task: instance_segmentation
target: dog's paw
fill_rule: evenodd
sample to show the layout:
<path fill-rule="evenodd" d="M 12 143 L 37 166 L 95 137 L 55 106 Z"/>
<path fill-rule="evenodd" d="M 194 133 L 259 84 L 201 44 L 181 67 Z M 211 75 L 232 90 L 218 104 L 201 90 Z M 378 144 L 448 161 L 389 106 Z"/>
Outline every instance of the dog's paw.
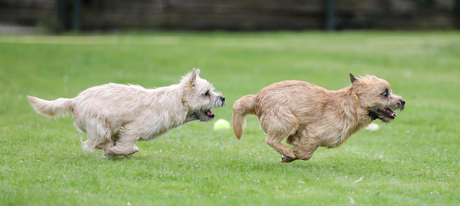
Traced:
<path fill-rule="evenodd" d="M 281 158 L 281 161 L 279 162 L 284 163 L 289 163 L 297 159 L 287 156 L 283 155 Z"/>
<path fill-rule="evenodd" d="M 139 151 L 140 150 L 136 150 L 132 153 L 128 155 L 133 155 Z"/>
<path fill-rule="evenodd" d="M 134 146 L 134 151 L 130 154 L 128 155 L 132 155 L 138 152 L 139 150 L 137 146 Z"/>

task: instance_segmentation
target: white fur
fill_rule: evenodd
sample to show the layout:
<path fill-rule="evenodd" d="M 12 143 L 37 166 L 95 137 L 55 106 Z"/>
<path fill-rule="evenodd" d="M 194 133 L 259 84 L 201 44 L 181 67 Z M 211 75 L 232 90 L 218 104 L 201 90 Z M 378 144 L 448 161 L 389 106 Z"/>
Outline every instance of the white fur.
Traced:
<path fill-rule="evenodd" d="M 106 156 L 129 155 L 133 154 L 139 150 L 134 144 L 136 140 L 151 140 L 174 128 L 193 120 L 210 121 L 215 117 L 205 115 L 206 111 L 212 108 L 225 106 L 225 100 L 220 93 L 215 93 L 211 84 L 203 79 L 199 78 L 200 69 L 194 69 L 183 77 L 179 84 L 153 89 L 146 89 L 137 85 L 126 85 L 111 83 L 90 88 L 82 92 L 76 97 L 72 99 L 59 98 L 53 101 L 48 101 L 33 97 L 28 97 L 31 104 L 37 113 L 48 116 L 63 116 L 70 112 L 74 115 L 76 128 L 88 134 L 88 140 L 82 143 L 86 149 L 103 149 Z M 209 91 L 207 96 L 205 91 Z"/>

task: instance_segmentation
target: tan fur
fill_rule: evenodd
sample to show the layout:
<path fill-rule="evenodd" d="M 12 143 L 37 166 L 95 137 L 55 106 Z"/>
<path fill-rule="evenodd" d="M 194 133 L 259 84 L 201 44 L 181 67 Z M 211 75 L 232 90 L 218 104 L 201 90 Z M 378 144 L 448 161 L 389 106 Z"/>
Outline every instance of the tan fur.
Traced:
<path fill-rule="evenodd" d="M 373 76 L 368 76 L 357 78 L 350 74 L 352 85 L 337 91 L 331 91 L 307 82 L 291 80 L 276 83 L 264 88 L 255 95 L 246 95 L 236 102 L 233 107 L 233 126 L 236 137 L 240 139 L 245 121 L 244 117 L 248 114 L 254 114 L 258 117 L 261 127 L 267 135 L 265 142 L 271 146 L 278 152 L 283 155 L 281 162 L 289 162 L 299 159 L 306 160 L 310 159 L 317 148 L 321 146 L 331 148 L 338 147 L 354 133 L 377 118 L 385 122 L 391 122 L 397 114 L 385 109 L 403 109 L 405 102 L 401 97 L 391 93 L 391 88 L 388 82 Z M 284 138 L 292 148 L 280 143 Z M 384 96 L 385 91 L 388 95 Z"/>
<path fill-rule="evenodd" d="M 243 126 L 244 127 L 246 122 L 244 117 L 249 114 L 255 114 L 254 105 L 254 101 L 255 95 L 246 95 L 236 102 L 235 103 L 233 107 L 233 113 L 232 117 L 233 125 L 234 132 L 239 141 L 240 137 L 241 138 L 243 130 Z"/>
<path fill-rule="evenodd" d="M 90 88 L 82 92 L 76 97 L 72 99 L 59 98 L 53 101 L 48 101 L 28 96 L 29 101 L 37 113 L 49 116 L 62 116 L 71 112 L 75 119 L 74 125 L 81 131 L 86 132 L 89 139 L 83 143 L 85 148 L 104 150 L 104 156 L 132 155 L 139 150 L 134 143 L 138 140 L 151 140 L 165 133 L 169 130 L 193 120 L 208 121 L 214 120 L 214 115 L 209 109 L 225 106 L 225 99 L 221 94 L 216 92 L 210 83 L 199 77 L 200 70 L 194 69 L 184 76 L 179 84 L 153 89 L 148 89 L 135 85 L 124 85 L 111 83 Z"/>

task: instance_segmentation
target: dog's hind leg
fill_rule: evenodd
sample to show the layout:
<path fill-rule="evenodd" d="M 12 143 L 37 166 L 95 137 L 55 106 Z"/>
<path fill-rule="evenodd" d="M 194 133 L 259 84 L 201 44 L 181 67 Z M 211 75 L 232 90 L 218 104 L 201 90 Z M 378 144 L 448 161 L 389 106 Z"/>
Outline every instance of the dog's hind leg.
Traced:
<path fill-rule="evenodd" d="M 83 146 L 83 148 L 90 151 L 96 149 L 105 150 L 105 148 L 112 147 L 113 145 L 112 141 L 106 137 L 96 132 L 96 130 L 92 129 L 88 129 L 87 132 L 88 139 L 86 141 L 82 142 Z"/>
<path fill-rule="evenodd" d="M 106 151 L 105 150 L 114 146 L 113 141 L 108 140 L 108 141 L 98 144 L 95 148 L 98 149 L 102 150 Z"/>
<path fill-rule="evenodd" d="M 263 115 L 260 118 L 260 123 L 262 128 L 267 134 L 265 142 L 273 148 L 282 155 L 295 159 L 296 158 L 291 148 L 281 143 L 283 139 L 287 138 L 295 133 L 299 126 L 297 118 L 289 112 L 281 112 L 275 111 L 275 112 Z M 287 111 L 282 109 L 281 109 L 281 111 Z"/>
<path fill-rule="evenodd" d="M 265 142 L 273 148 L 282 155 L 285 156 L 296 159 L 295 158 L 295 155 L 290 147 L 283 145 L 281 142 L 282 138 L 283 139 L 287 137 L 274 136 L 274 135 L 267 134 L 267 138 L 266 138 Z"/>

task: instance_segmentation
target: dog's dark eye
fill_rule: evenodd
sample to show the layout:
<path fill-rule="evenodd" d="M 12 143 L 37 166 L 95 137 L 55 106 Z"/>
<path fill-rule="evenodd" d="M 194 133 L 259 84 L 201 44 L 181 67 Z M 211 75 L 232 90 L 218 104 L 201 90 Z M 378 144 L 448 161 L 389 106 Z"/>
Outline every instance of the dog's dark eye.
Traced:
<path fill-rule="evenodd" d="M 207 96 L 209 96 L 209 91 L 210 90 L 206 91 L 204 95 Z"/>
<path fill-rule="evenodd" d="M 388 95 L 389 91 L 390 90 L 386 89 L 385 90 L 381 95 L 385 97 L 388 97 L 389 93 Z"/>

